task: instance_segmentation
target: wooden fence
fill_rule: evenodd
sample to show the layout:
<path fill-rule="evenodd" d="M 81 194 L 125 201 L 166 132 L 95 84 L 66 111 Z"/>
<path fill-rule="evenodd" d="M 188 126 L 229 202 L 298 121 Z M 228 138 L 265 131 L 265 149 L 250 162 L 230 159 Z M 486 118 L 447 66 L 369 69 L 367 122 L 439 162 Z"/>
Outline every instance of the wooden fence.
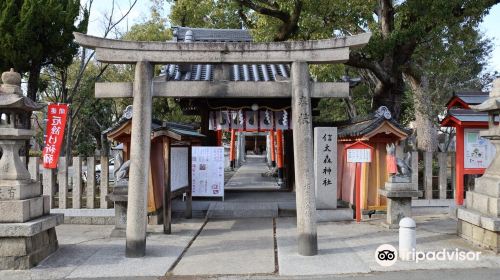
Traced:
<path fill-rule="evenodd" d="M 31 157 L 28 165 L 30 173 L 34 180 L 37 175 L 42 184 L 43 194 L 50 196 L 52 208 L 67 209 L 95 209 L 97 208 L 106 209 L 114 207 L 110 202 L 106 201 L 106 195 L 110 192 L 114 182 L 109 180 L 109 158 L 105 156 L 100 157 L 72 157 L 72 165 L 68 165 L 64 157 L 59 158 L 58 169 L 45 169 L 41 168 L 41 159 L 36 157 Z M 455 152 L 444 153 L 437 152 L 435 153 L 422 153 L 419 157 L 419 189 L 423 191 L 423 196 L 419 199 L 453 199 L 454 195 L 455 167 Z M 99 172 L 100 180 L 99 185 L 96 180 L 96 164 L 102 165 Z M 83 171 L 86 171 L 86 181 L 83 177 Z"/>
<path fill-rule="evenodd" d="M 31 157 L 29 161 L 28 166 L 32 179 L 38 178 L 42 183 L 43 194 L 50 196 L 51 204 L 52 208 L 67 209 L 92 209 L 99 208 L 103 209 L 112 208 L 112 204 L 106 201 L 106 196 L 110 191 L 110 184 L 114 183 L 109 181 L 109 157 L 103 156 L 99 158 L 101 167 L 99 172 L 100 184 L 96 183 L 96 157 L 73 157 L 71 165 L 67 164 L 65 157 L 59 158 L 57 169 L 45 169 L 41 168 L 41 159 L 37 157 Z M 84 180 L 83 171 L 86 171 L 86 180 Z"/>
<path fill-rule="evenodd" d="M 455 186 L 455 152 L 424 152 L 418 157 L 422 160 L 419 160 L 419 176 L 422 180 L 419 180 L 419 189 L 423 191 L 423 199 L 453 199 Z"/>

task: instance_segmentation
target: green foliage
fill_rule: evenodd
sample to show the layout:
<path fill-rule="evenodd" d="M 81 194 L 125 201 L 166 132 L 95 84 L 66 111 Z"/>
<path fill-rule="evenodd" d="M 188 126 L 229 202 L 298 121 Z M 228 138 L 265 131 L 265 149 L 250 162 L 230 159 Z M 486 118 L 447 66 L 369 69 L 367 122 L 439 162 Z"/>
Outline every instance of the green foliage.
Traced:
<path fill-rule="evenodd" d="M 142 23 L 133 25 L 128 32 L 125 33 L 122 37 L 123 40 L 146 41 L 166 41 L 171 39 L 172 35 L 169 29 L 166 28 L 166 24 L 165 19 L 162 19 L 159 13 L 156 9 L 152 8 L 151 11 L 151 18 L 146 21 Z"/>
<path fill-rule="evenodd" d="M 130 30 L 121 37 L 126 40 L 147 41 L 166 41 L 171 39 L 172 35 L 169 28 L 168 30 L 165 26 L 165 21 L 160 16 L 157 10 L 154 6 L 151 10 L 151 18 L 144 22 L 132 26 Z M 186 123 L 190 123 L 198 119 L 194 117 L 183 115 L 182 111 L 178 103 L 172 98 L 153 98 L 153 118 L 165 121 L 169 121 Z M 126 80 L 133 80 L 134 71 L 134 67 L 126 67 L 123 73 L 129 78 Z M 117 101 L 119 110 L 123 110 L 126 106 L 131 104 L 131 100 L 123 100 Z M 160 66 L 156 66 L 154 71 L 157 76 L 160 72 Z"/>
<path fill-rule="evenodd" d="M 79 13 L 80 5 L 78 0 L 2 0 L 0 4 L 0 67 L 4 68 L 13 67 L 20 72 L 29 72 L 28 91 L 28 96 L 35 100 L 38 87 L 38 79 L 42 67 L 49 65 L 61 67 L 71 64 L 73 56 L 77 50 L 77 46 L 74 42 L 72 32 L 79 30 L 75 24 Z"/>
<path fill-rule="evenodd" d="M 238 14 L 238 9 L 239 5 L 233 0 L 200 0 L 196 1 L 190 0 L 167 0 L 166 2 L 173 5 L 169 17 L 170 23 L 175 26 L 184 26 L 204 28 L 234 28 L 238 29 L 243 26 L 240 18 Z"/>

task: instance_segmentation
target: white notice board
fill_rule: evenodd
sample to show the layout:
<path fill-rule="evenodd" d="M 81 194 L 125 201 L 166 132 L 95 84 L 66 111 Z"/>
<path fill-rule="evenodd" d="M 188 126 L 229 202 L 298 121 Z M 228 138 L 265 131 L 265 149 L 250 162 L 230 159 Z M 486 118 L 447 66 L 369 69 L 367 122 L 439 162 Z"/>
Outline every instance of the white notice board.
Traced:
<path fill-rule="evenodd" d="M 189 155 L 189 147 L 171 147 L 170 154 L 170 164 L 171 168 L 170 179 L 170 187 L 172 192 L 181 188 L 189 186 L 189 176 L 188 178 L 189 163 L 188 159 Z"/>
<path fill-rule="evenodd" d="M 198 146 L 192 148 L 192 196 L 217 197 L 224 197 L 224 147 L 208 147 Z"/>
<path fill-rule="evenodd" d="M 487 168 L 490 164 L 494 157 L 496 152 L 494 147 L 489 140 L 479 136 L 480 129 L 464 129 L 464 168 Z"/>
<path fill-rule="evenodd" d="M 371 162 L 371 150 L 369 149 L 360 149 L 354 148 L 356 149 L 347 149 L 347 162 L 353 163 L 358 162 Z"/>

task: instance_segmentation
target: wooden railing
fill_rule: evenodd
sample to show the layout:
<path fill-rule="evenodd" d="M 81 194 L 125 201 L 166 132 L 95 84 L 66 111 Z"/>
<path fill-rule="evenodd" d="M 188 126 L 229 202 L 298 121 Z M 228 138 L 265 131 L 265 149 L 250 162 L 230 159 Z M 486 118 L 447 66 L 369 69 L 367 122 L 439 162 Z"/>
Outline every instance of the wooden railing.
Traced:
<path fill-rule="evenodd" d="M 428 199 L 453 199 L 455 186 L 455 152 L 424 152 L 422 153 L 421 166 L 424 168 L 421 170 L 422 178 L 419 183 L 419 189 L 424 192 L 423 198 Z M 438 166 L 437 170 L 432 167 L 436 165 Z"/>
<path fill-rule="evenodd" d="M 96 179 L 96 157 L 72 157 L 72 164 L 67 164 L 65 157 L 59 158 L 57 169 L 44 169 L 41 163 L 41 159 L 37 157 L 31 157 L 29 161 L 28 166 L 32 179 L 38 178 L 41 183 L 42 191 L 44 195 L 50 196 L 52 208 L 67 209 L 80 209 L 84 208 L 91 209 L 99 208 L 103 209 L 112 208 L 112 205 L 106 200 L 106 196 L 110 191 L 110 185 L 114 183 L 109 181 L 109 157 L 103 156 L 99 158 L 101 166 L 99 173 L 99 184 Z"/>
<path fill-rule="evenodd" d="M 114 207 L 110 202 L 106 201 L 106 195 L 111 191 L 114 181 L 109 179 L 109 158 L 105 156 L 99 157 L 79 157 L 72 157 L 72 164 L 68 165 L 64 157 L 59 158 L 58 169 L 43 169 L 40 158 L 35 157 L 31 157 L 29 163 L 28 168 L 33 179 L 38 176 L 42 186 L 43 194 L 50 196 L 52 208 L 67 209 L 95 209 L 97 208 L 106 209 Z M 452 199 L 454 196 L 454 167 L 454 152 L 447 153 L 434 153 L 432 156 L 432 161 L 426 161 L 427 154 L 421 157 L 421 172 L 422 178 L 419 183 L 419 189 L 423 191 L 424 195 L 420 199 Z M 99 184 L 96 179 L 96 169 L 97 163 L 101 165 L 99 173 Z M 437 173 L 432 167 L 433 163 L 439 166 Z"/>

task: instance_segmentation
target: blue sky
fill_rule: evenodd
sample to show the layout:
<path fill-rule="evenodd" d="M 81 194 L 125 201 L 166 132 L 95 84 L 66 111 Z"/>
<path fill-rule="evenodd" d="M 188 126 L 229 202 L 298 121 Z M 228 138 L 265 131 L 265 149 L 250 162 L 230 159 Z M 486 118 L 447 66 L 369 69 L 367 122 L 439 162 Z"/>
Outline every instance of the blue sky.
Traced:
<path fill-rule="evenodd" d="M 498 4 L 490 10 L 490 14 L 485 17 L 483 22 L 481 25 L 481 29 L 487 37 L 489 37 L 493 42 L 494 48 L 492 52 L 491 56 L 489 60 L 489 64 L 486 70 L 489 72 L 496 71 L 500 73 L 500 4 Z"/>
<path fill-rule="evenodd" d="M 492 8 L 489 14 L 485 17 L 483 22 L 480 27 L 481 31 L 489 38 L 492 39 L 493 45 L 494 47 L 487 67 L 484 71 L 489 72 L 496 71 L 500 73 L 500 4 L 498 4 Z M 109 15 L 111 8 L 111 1 L 105 1 L 99 0 L 94 2 L 90 20 L 89 33 L 98 36 L 102 36 L 104 31 L 103 24 L 105 20 L 104 15 Z M 148 17 L 150 2 L 149 0 L 139 0 L 132 10 L 126 20 L 119 25 L 119 29 L 122 31 L 126 31 L 128 27 L 129 27 L 136 23 L 141 22 Z M 128 10 L 131 0 L 115 0 L 115 19 L 120 17 L 120 15 Z"/>

